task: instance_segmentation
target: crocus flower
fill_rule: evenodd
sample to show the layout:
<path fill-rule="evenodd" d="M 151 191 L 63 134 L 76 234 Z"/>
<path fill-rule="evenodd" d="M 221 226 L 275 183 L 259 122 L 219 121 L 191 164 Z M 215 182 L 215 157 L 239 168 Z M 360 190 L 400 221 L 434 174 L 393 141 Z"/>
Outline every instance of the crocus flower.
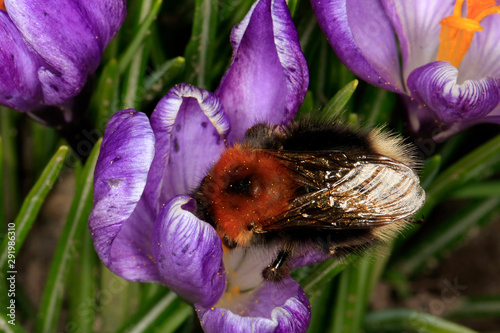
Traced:
<path fill-rule="evenodd" d="M 24 112 L 31 112 L 47 106 L 54 106 L 63 111 L 63 116 L 68 123 L 73 116 L 69 110 L 72 106 L 71 99 L 80 93 L 86 82 L 88 75 L 94 72 L 100 61 L 104 49 L 120 28 L 126 14 L 126 0 L 93 0 L 87 1 L 65 0 L 2 0 L 0 8 L 0 89 L 0 104 Z"/>
<path fill-rule="evenodd" d="M 306 332 L 310 317 L 310 304 L 301 287 L 288 276 L 280 284 L 263 282 L 261 271 L 269 261 L 254 254 L 251 249 L 237 249 L 224 253 L 220 239 L 214 228 L 194 214 L 196 203 L 190 196 L 223 150 L 243 137 L 245 130 L 256 123 L 265 121 L 282 125 L 293 119 L 305 95 L 308 84 L 308 71 L 285 0 L 258 0 L 242 22 L 233 29 L 231 39 L 234 52 L 232 62 L 215 94 L 184 83 L 172 88 L 156 107 L 150 119 L 144 114 L 132 109 L 119 111 L 110 120 L 105 132 L 95 172 L 94 206 L 88 222 L 96 250 L 104 264 L 117 274 L 129 280 L 164 284 L 194 305 L 205 332 Z M 313 258 L 301 257 L 296 266 L 310 263 Z"/>
<path fill-rule="evenodd" d="M 437 140 L 442 140 L 472 125 L 479 123 L 500 123 L 500 46 L 500 15 L 492 15 L 500 12 L 500 8 L 494 0 L 474 0 L 460 1 L 445 0 L 441 1 L 429 0 L 412 1 L 392 0 L 310 0 L 320 25 L 340 59 L 359 77 L 374 85 L 403 95 L 409 111 L 409 120 L 413 130 L 430 134 Z M 400 53 L 402 64 L 398 61 Z"/>

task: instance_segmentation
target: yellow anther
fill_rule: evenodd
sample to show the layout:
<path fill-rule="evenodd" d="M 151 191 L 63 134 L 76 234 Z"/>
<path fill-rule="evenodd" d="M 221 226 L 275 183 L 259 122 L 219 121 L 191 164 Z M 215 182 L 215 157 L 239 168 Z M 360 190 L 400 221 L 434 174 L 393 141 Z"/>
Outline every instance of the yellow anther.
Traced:
<path fill-rule="evenodd" d="M 455 4 L 453 15 L 443 18 L 440 23 L 442 26 L 440 37 L 440 46 L 437 58 L 438 61 L 447 61 L 458 68 L 462 60 L 469 49 L 475 32 L 483 31 L 483 27 L 478 23 L 487 16 L 500 12 L 500 6 L 493 6 L 497 3 L 493 0 L 467 0 L 467 17 L 462 17 L 462 7 L 464 0 L 458 0 Z"/>

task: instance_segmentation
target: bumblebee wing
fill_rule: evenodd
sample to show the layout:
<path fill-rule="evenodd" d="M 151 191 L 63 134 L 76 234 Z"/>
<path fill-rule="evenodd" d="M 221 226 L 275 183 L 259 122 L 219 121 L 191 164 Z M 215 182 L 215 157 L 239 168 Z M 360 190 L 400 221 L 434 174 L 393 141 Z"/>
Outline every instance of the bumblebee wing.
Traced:
<path fill-rule="evenodd" d="M 311 227 L 328 229 L 371 228 L 409 218 L 421 208 L 425 200 L 425 194 L 420 185 L 418 175 L 409 167 L 393 159 L 375 154 L 370 155 L 354 152 L 322 151 L 320 152 L 289 152 L 276 154 L 278 158 L 289 162 L 288 167 L 294 171 L 305 193 L 292 200 L 290 209 L 262 224 L 262 232 L 288 228 Z"/>

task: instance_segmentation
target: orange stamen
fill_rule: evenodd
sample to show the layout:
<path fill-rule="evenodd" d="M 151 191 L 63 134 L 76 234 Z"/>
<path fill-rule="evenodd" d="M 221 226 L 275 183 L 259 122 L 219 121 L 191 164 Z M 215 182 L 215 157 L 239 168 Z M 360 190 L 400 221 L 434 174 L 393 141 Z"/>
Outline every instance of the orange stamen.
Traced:
<path fill-rule="evenodd" d="M 0 0 L 0 10 L 2 10 L 6 11 L 6 9 L 4 5 L 4 0 Z"/>
<path fill-rule="evenodd" d="M 493 6 L 497 3 L 493 0 L 467 0 L 467 10 L 468 12 L 466 17 L 462 17 L 462 7 L 464 0 L 458 0 L 455 4 L 453 15 L 443 18 L 440 23 L 442 26 L 440 37 L 440 47 L 438 53 L 437 60 L 442 61 L 447 61 L 458 68 L 461 62 L 470 47 L 475 32 L 483 31 L 483 27 L 478 23 L 485 17 L 496 13 L 500 14 L 500 6 Z"/>

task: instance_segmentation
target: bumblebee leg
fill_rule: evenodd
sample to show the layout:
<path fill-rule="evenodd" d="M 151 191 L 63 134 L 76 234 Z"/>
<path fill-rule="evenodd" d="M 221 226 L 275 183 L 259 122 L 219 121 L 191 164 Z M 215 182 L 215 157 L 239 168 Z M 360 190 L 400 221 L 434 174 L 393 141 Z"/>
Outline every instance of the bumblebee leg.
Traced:
<path fill-rule="evenodd" d="M 289 259 L 291 252 L 288 250 L 283 249 L 279 251 L 279 252 L 277 257 L 272 264 L 263 270 L 262 274 L 264 279 L 268 281 L 279 282 L 288 275 L 290 270 L 288 265 Z"/>

